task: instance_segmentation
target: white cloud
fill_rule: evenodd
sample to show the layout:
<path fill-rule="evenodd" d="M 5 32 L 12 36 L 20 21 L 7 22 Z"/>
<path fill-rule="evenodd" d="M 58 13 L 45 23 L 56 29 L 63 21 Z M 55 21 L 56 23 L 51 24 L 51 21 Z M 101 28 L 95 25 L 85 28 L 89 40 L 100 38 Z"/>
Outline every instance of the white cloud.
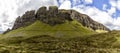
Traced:
<path fill-rule="evenodd" d="M 110 2 L 108 3 L 110 3 L 112 7 L 116 7 L 119 11 L 120 9 L 120 0 L 110 0 Z"/>
<path fill-rule="evenodd" d="M 74 6 L 82 2 L 80 1 L 82 0 L 73 0 L 72 5 Z"/>
<path fill-rule="evenodd" d="M 101 11 L 98 9 L 94 7 L 84 6 L 80 8 L 73 7 L 75 8 L 72 9 L 74 9 L 84 14 L 85 14 L 89 15 L 92 19 L 101 23 L 106 24 L 108 22 L 112 23 L 110 22 L 112 22 L 112 17 L 107 13 L 103 11 Z"/>
<path fill-rule="evenodd" d="M 47 7 L 53 5 L 59 6 L 57 5 L 57 1 L 55 0 L 29 0 L 29 2 L 25 2 L 27 3 L 23 2 L 25 3 L 21 2 L 18 3 L 24 3 L 22 5 L 20 4 L 18 4 L 19 9 L 18 7 L 17 12 L 17 13 L 21 15 L 26 11 L 29 10 L 33 9 L 31 10 L 35 10 L 42 6 L 46 6 Z"/>
<path fill-rule="evenodd" d="M 93 3 L 93 0 L 84 0 L 86 4 L 90 4 Z"/>
<path fill-rule="evenodd" d="M 60 9 L 71 9 L 71 2 L 68 0 L 67 0 L 63 2 L 59 8 Z"/>
<path fill-rule="evenodd" d="M 66 0 L 59 0 L 60 3 L 62 3 Z"/>
<path fill-rule="evenodd" d="M 94 7 L 84 6 L 80 8 L 73 7 L 75 8 L 72 9 L 76 9 L 78 11 L 88 15 L 94 20 L 99 22 L 103 24 L 112 30 L 113 29 L 120 30 L 120 18 L 119 16 L 116 20 L 116 18 L 112 18 L 112 13 L 116 12 L 115 11 L 115 8 L 108 10 L 108 12 L 102 11 Z"/>
<path fill-rule="evenodd" d="M 106 9 L 107 5 L 108 4 L 103 4 L 103 10 L 107 10 L 107 7 Z"/>
<path fill-rule="evenodd" d="M 107 10 L 109 15 L 111 15 L 116 12 L 116 8 L 115 7 L 111 7 L 111 9 Z"/>
<path fill-rule="evenodd" d="M 112 7 L 116 7 L 117 5 L 117 1 L 113 0 L 109 0 L 110 2 L 108 3 L 110 3 Z"/>
<path fill-rule="evenodd" d="M 117 7 L 120 11 L 120 0 L 118 0 L 117 3 Z"/>
<path fill-rule="evenodd" d="M 114 25 L 119 26 L 120 26 L 120 17 L 119 17 L 115 19 L 114 20 Z"/>

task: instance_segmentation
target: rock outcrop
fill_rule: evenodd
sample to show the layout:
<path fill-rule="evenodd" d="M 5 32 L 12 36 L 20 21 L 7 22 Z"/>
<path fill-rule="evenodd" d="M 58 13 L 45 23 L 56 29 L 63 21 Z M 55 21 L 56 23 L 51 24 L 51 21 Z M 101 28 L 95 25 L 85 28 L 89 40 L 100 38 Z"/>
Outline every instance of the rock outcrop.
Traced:
<path fill-rule="evenodd" d="M 26 13 L 21 17 L 19 16 L 16 20 L 14 24 L 13 29 L 16 29 L 20 27 L 26 26 L 31 24 L 36 20 L 35 15 L 35 10 L 31 10 L 31 11 L 24 12 Z"/>
<path fill-rule="evenodd" d="M 72 18 L 77 20 L 78 21 L 84 26 L 90 28 L 94 30 L 104 30 L 109 31 L 109 29 L 102 24 L 95 21 L 91 19 L 88 15 L 82 14 L 74 10 L 68 10 L 68 11 L 71 15 Z"/>
<path fill-rule="evenodd" d="M 42 22 L 50 25 L 53 26 L 57 24 L 61 24 L 65 22 L 66 20 L 70 21 L 74 20 L 73 19 L 78 21 L 79 22 L 84 26 L 90 28 L 94 30 L 100 29 L 101 30 L 105 30 L 109 31 L 109 29 L 102 24 L 99 23 L 91 19 L 88 15 L 82 14 L 74 10 L 68 10 L 60 9 L 59 11 L 58 7 L 54 6 L 50 6 L 48 10 L 47 9 L 47 8 L 43 6 L 44 7 L 39 8 L 35 14 L 35 10 L 29 11 L 28 11 L 22 16 L 21 17 L 19 16 L 16 20 L 12 29 L 12 30 L 22 27 L 26 26 L 31 24 L 37 20 L 43 21 Z"/>

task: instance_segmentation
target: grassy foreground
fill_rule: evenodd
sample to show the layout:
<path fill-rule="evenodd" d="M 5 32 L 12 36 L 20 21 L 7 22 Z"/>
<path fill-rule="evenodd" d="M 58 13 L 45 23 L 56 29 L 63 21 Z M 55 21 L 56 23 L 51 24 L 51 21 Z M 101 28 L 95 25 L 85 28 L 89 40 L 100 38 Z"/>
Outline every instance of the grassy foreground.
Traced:
<path fill-rule="evenodd" d="M 0 53 L 119 53 L 120 51 L 120 35 L 119 31 L 113 31 L 106 33 L 102 33 L 98 34 L 93 31 L 89 30 L 89 29 L 82 26 L 82 25 L 75 21 L 69 22 L 66 21 L 66 23 L 57 25 L 55 26 L 51 26 L 43 23 L 39 21 L 37 21 L 31 25 L 26 27 L 22 27 L 18 29 L 11 31 L 5 34 L 2 34 L 0 39 Z"/>
<path fill-rule="evenodd" d="M 116 35 L 114 34 L 119 32 L 109 32 L 111 33 L 106 33 L 93 35 L 89 36 L 82 37 L 78 37 L 66 39 L 60 38 L 52 37 L 49 35 L 39 35 L 24 39 L 19 38 L 21 37 L 17 37 L 11 38 L 13 39 L 9 41 L 5 43 L 6 42 L 1 42 L 0 45 L 0 53 L 6 53 L 4 52 L 9 53 L 43 53 L 41 52 L 46 53 L 79 53 L 77 52 L 82 53 L 119 53 L 120 51 L 120 46 L 119 42 L 120 43 L 119 39 L 120 35 Z"/>

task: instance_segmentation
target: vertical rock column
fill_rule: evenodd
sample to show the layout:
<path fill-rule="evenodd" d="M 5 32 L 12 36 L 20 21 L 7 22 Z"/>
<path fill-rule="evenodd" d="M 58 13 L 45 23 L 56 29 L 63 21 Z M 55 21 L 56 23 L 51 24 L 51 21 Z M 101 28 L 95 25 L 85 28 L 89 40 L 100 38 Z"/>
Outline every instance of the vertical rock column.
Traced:
<path fill-rule="evenodd" d="M 41 20 L 41 21 L 45 22 L 46 17 L 48 12 L 47 13 L 47 9 L 44 5 L 43 7 L 39 8 L 36 13 L 36 18 L 37 20 Z"/>
<path fill-rule="evenodd" d="M 56 17 L 58 13 L 58 7 L 56 6 L 50 6 L 49 9 L 49 16 L 52 17 Z"/>

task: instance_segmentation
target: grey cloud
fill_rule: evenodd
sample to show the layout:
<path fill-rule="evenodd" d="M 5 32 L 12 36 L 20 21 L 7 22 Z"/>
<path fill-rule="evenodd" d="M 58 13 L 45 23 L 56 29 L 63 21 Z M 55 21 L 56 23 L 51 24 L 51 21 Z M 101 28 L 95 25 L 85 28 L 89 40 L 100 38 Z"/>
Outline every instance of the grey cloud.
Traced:
<path fill-rule="evenodd" d="M 8 12 L 4 12 L 2 15 L 2 17 L 9 17 L 9 15 L 5 14 Z"/>
<path fill-rule="evenodd" d="M 111 22 L 106 22 L 105 25 L 108 26 L 113 26 L 115 24 L 109 23 Z"/>
<path fill-rule="evenodd" d="M 0 25 L 0 31 L 2 31 L 2 25 Z"/>
<path fill-rule="evenodd" d="M 114 24 L 109 22 L 105 22 L 107 23 L 103 24 L 112 30 L 120 30 L 120 26 Z"/>
<path fill-rule="evenodd" d="M 24 3 L 23 6 L 19 6 L 19 3 L 18 5 L 19 9 L 18 7 L 17 14 L 19 15 L 23 14 L 25 11 L 30 10 L 37 10 L 39 7 L 44 6 L 56 5 L 56 6 L 58 5 L 54 3 L 58 2 L 54 0 L 31 0 L 27 3 Z"/>
<path fill-rule="evenodd" d="M 1 17 L 2 17 L 2 22 L 4 23 L 8 21 L 7 18 L 10 16 L 6 13 L 8 12 L 4 12 Z"/>
<path fill-rule="evenodd" d="M 1 27 L 2 27 L 1 23 L 0 26 Z"/>

